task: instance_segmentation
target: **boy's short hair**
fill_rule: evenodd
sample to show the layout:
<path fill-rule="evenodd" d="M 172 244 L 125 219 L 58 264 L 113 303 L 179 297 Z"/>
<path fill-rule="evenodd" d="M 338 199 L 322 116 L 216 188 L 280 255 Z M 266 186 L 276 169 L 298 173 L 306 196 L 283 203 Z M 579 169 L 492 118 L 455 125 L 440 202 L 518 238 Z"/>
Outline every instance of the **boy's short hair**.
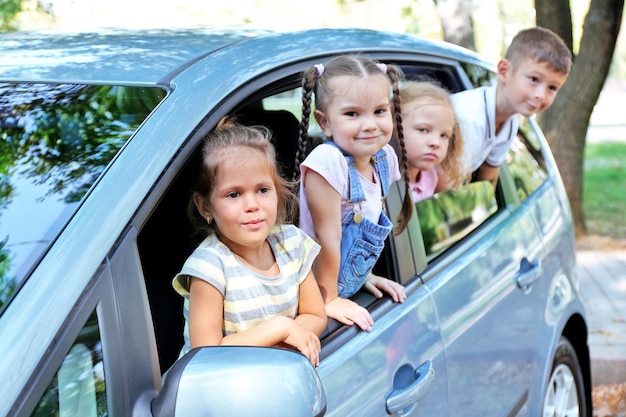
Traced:
<path fill-rule="evenodd" d="M 571 52 L 562 39 L 556 34 L 548 29 L 540 27 L 533 27 L 519 32 L 513 39 L 507 50 L 505 57 L 515 67 L 519 66 L 523 60 L 530 59 L 534 60 L 540 63 L 545 63 L 554 70 L 564 74 L 568 74 L 570 70 L 572 62 L 572 57 Z"/>

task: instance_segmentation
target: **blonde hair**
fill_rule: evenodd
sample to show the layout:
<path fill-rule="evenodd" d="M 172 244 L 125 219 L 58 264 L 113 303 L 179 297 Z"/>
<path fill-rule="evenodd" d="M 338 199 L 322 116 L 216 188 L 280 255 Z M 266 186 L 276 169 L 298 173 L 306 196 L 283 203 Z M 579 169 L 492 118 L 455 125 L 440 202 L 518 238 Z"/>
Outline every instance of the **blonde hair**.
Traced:
<path fill-rule="evenodd" d="M 441 164 L 441 168 L 448 174 L 453 183 L 453 187 L 458 187 L 468 180 L 468 175 L 463 163 L 463 141 L 459 121 L 447 90 L 433 82 L 423 81 L 410 81 L 400 85 L 400 99 L 404 108 L 407 109 L 407 104 L 411 104 L 411 109 L 415 109 L 423 106 L 434 105 L 446 106 L 453 110 L 454 118 L 454 123 L 451 136 L 449 141 L 447 153 Z M 407 115 L 402 115 L 406 121 Z"/>
<path fill-rule="evenodd" d="M 235 152 L 243 152 L 254 150 L 264 155 L 271 176 L 277 191 L 278 203 L 276 224 L 288 223 L 297 214 L 298 201 L 293 191 L 294 185 L 281 177 L 277 167 L 275 149 L 271 142 L 271 133 L 265 126 L 245 126 L 235 123 L 231 118 L 224 118 L 217 127 L 204 138 L 202 150 L 202 161 L 200 169 L 192 189 L 192 197 L 188 204 L 187 211 L 192 222 L 200 229 L 206 229 L 208 225 L 209 232 L 217 231 L 215 223 L 207 224 L 206 219 L 202 218 L 198 212 L 193 201 L 193 195 L 198 194 L 208 200 L 216 185 L 218 168 L 222 162 Z"/>
<path fill-rule="evenodd" d="M 516 34 L 508 48 L 505 57 L 516 68 L 525 60 L 534 60 L 540 63 L 545 63 L 551 68 L 557 72 L 568 75 L 572 64 L 572 56 L 571 52 L 563 40 L 556 34 L 548 29 L 540 27 L 534 27 L 523 30 Z"/>

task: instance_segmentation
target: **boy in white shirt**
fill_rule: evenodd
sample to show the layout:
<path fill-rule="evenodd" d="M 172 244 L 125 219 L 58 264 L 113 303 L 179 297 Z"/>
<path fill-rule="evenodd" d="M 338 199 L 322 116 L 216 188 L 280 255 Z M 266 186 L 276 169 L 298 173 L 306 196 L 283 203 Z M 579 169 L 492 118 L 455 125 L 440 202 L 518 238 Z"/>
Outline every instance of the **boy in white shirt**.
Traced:
<path fill-rule="evenodd" d="M 561 38 L 550 30 L 538 26 L 519 32 L 513 39 L 504 58 L 499 61 L 497 67 L 497 82 L 493 85 L 463 91 L 452 95 L 451 98 L 460 121 L 464 145 L 467 168 L 471 170 L 473 181 L 487 180 L 496 185 L 499 174 L 499 169 L 506 157 L 513 139 L 517 135 L 519 124 L 519 115 L 528 117 L 545 110 L 553 103 L 557 93 L 566 81 L 572 62 L 571 53 Z M 445 189 L 448 181 L 445 177 L 439 181 L 438 191 Z"/>

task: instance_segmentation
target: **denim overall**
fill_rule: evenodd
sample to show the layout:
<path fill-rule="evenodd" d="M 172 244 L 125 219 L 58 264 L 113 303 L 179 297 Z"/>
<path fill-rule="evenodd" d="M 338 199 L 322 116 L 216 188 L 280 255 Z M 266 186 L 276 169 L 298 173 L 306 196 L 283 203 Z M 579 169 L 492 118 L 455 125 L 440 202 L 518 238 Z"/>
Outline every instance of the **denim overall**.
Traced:
<path fill-rule="evenodd" d="M 348 204 L 352 207 L 352 211 L 348 213 L 342 221 L 341 260 L 338 281 L 338 295 L 342 298 L 348 298 L 355 294 L 363 285 L 373 268 L 384 247 L 385 240 L 394 226 L 384 211 L 384 200 L 389 189 L 389 171 L 385 151 L 381 149 L 371 158 L 382 188 L 383 209 L 381 213 L 377 225 L 360 214 L 360 207 L 365 198 L 353 157 L 344 153 L 348 166 L 348 181 L 349 187 Z M 333 145 L 341 150 L 333 141 L 325 142 Z"/>

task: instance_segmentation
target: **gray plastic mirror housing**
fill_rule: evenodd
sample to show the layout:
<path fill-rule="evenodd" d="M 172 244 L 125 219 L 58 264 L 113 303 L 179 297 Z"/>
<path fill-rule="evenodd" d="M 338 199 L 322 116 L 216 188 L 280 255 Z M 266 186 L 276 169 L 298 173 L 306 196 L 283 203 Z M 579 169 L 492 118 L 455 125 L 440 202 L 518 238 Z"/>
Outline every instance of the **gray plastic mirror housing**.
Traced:
<path fill-rule="evenodd" d="M 326 399 L 320 379 L 315 370 L 306 357 L 297 352 L 283 349 L 256 347 L 204 347 L 192 350 L 178 360 L 166 374 L 162 390 L 152 401 L 151 408 L 153 417 L 239 416 L 272 417 L 283 415 L 295 417 L 322 417 L 326 411 Z"/>

